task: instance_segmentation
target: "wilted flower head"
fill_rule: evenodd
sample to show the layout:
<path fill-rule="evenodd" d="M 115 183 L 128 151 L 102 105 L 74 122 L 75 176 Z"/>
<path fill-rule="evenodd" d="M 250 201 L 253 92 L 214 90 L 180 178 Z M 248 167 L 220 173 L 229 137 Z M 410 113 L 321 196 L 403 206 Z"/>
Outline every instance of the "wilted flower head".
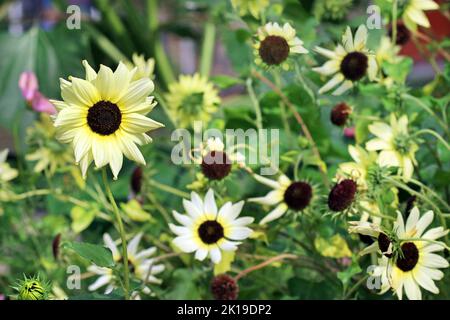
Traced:
<path fill-rule="evenodd" d="M 330 119 L 333 124 L 337 126 L 344 126 L 346 123 L 348 118 L 352 111 L 351 107 L 349 106 L 344 102 L 336 105 L 332 110 L 330 115 Z"/>
<path fill-rule="evenodd" d="M 212 279 L 211 286 L 211 291 L 213 296 L 215 300 L 236 300 L 239 292 L 239 288 L 238 284 L 236 280 L 230 276 L 226 274 L 216 276 Z"/>

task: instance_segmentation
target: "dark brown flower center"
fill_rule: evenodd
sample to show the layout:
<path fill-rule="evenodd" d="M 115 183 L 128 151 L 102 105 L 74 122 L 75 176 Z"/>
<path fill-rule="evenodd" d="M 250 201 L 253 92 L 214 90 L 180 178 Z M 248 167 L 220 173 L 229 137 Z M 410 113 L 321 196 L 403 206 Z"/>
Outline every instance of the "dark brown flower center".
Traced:
<path fill-rule="evenodd" d="M 328 201 L 328 205 L 331 210 L 337 212 L 342 211 L 348 208 L 352 203 L 355 197 L 357 190 L 357 186 L 356 182 L 350 179 L 345 179 L 333 187 L 329 194 Z"/>
<path fill-rule="evenodd" d="M 403 256 L 403 257 L 399 256 L 397 260 L 396 264 L 398 268 L 405 272 L 410 271 L 415 267 L 418 261 L 419 257 L 419 252 L 415 244 L 411 242 L 407 242 L 407 243 L 402 244 L 401 248 Z"/>
<path fill-rule="evenodd" d="M 217 151 L 210 151 L 207 155 L 203 157 L 201 165 L 202 171 L 205 176 L 209 179 L 214 180 L 220 180 L 224 178 L 229 175 L 232 166 L 231 161 L 225 152 Z"/>
<path fill-rule="evenodd" d="M 312 188 L 308 183 L 304 182 L 293 182 L 286 190 L 284 194 L 284 201 L 290 209 L 297 210 L 302 210 L 309 205 L 312 197 Z"/>
<path fill-rule="evenodd" d="M 221 224 L 214 220 L 207 220 L 200 225 L 198 229 L 198 234 L 201 240 L 206 244 L 212 244 L 216 243 L 221 239 L 224 237 L 224 230 Z"/>
<path fill-rule="evenodd" d="M 387 235 L 383 233 L 380 233 L 378 237 L 378 245 L 381 251 L 386 257 L 390 258 L 393 255 L 390 253 L 386 253 L 389 249 L 391 242 L 391 241 Z"/>
<path fill-rule="evenodd" d="M 340 67 L 342 73 L 347 80 L 357 81 L 364 77 L 367 71 L 368 67 L 368 57 L 364 54 L 360 52 L 355 51 L 347 54 L 342 61 Z"/>
<path fill-rule="evenodd" d="M 345 103 L 339 103 L 339 104 L 335 106 L 332 110 L 330 115 L 330 119 L 332 123 L 338 126 L 344 126 L 351 112 L 351 108 Z"/>
<path fill-rule="evenodd" d="M 119 129 L 121 123 L 122 117 L 119 107 L 115 104 L 108 101 L 103 100 L 98 102 L 88 109 L 87 122 L 92 131 L 101 135 L 108 135 L 112 134 Z"/>
<path fill-rule="evenodd" d="M 236 300 L 238 296 L 239 288 L 237 283 L 235 279 L 225 274 L 214 277 L 211 283 L 211 291 L 214 299 L 219 300 Z"/>
<path fill-rule="evenodd" d="M 396 43 L 398 45 L 404 45 L 409 42 L 409 41 L 411 37 L 411 32 L 406 27 L 403 23 L 397 23 Z M 393 35 L 392 26 L 391 26 L 388 33 L 388 34 L 391 39 Z"/>
<path fill-rule="evenodd" d="M 288 58 L 290 50 L 289 44 L 287 42 L 283 37 L 270 35 L 272 36 L 268 36 L 260 43 L 259 54 L 262 60 L 268 65 L 278 65 L 285 61 Z"/>
<path fill-rule="evenodd" d="M 134 273 L 135 271 L 135 267 L 133 263 L 128 259 L 127 262 L 128 260 L 128 268 L 130 273 Z M 121 264 L 124 264 L 124 260 L 123 257 L 121 257 L 118 262 Z"/>

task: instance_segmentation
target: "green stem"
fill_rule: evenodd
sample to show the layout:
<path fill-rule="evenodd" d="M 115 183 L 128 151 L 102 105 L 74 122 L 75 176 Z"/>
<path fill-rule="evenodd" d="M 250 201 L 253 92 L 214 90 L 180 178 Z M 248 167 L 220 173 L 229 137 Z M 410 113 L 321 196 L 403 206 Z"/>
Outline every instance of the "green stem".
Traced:
<path fill-rule="evenodd" d="M 190 196 L 188 193 L 181 191 L 177 189 L 158 182 L 152 179 L 150 179 L 148 183 L 149 183 L 149 185 L 153 186 L 161 190 L 178 196 L 184 198 L 189 198 Z"/>
<path fill-rule="evenodd" d="M 262 130 L 263 128 L 262 119 L 262 115 L 260 105 L 252 86 L 252 82 L 251 78 L 248 78 L 246 82 L 247 90 L 255 110 L 256 118 L 256 123 L 258 130 Z"/>
<path fill-rule="evenodd" d="M 292 140 L 292 135 L 291 130 L 288 119 L 287 114 L 286 106 L 283 101 L 280 101 L 279 104 L 283 123 L 284 129 L 286 132 L 288 139 L 289 143 L 290 143 L 294 140 Z M 275 85 L 281 90 L 282 87 L 282 83 L 280 75 L 276 69 L 273 73 L 275 81 Z"/>
<path fill-rule="evenodd" d="M 429 134 L 437 138 L 447 149 L 448 150 L 450 150 L 450 147 L 448 143 L 436 132 L 430 129 L 422 129 L 418 131 L 413 135 L 417 136 L 423 134 Z"/>
<path fill-rule="evenodd" d="M 348 299 L 359 287 L 362 284 L 367 280 L 368 276 L 369 275 L 366 275 L 360 279 L 344 296 L 343 299 L 344 300 Z"/>
<path fill-rule="evenodd" d="M 397 33 L 397 18 L 398 4 L 397 0 L 395 0 L 393 1 L 392 14 L 392 38 L 391 40 L 394 47 L 396 45 Z"/>
<path fill-rule="evenodd" d="M 450 205 L 448 204 L 442 199 L 439 196 L 434 190 L 428 187 L 421 182 L 412 178 L 411 177 L 410 182 L 411 182 L 426 190 L 432 194 L 446 209 L 450 210 Z"/>
<path fill-rule="evenodd" d="M 116 203 L 113 195 L 108 181 L 106 167 L 102 168 L 102 174 L 103 182 L 105 186 L 105 190 L 113 208 L 121 239 L 122 249 L 122 253 L 124 268 L 124 289 L 125 299 L 128 300 L 129 298 L 129 272 L 128 261 L 127 244 L 126 235 L 124 229 L 123 223 L 121 218 L 119 209 Z"/>
<path fill-rule="evenodd" d="M 158 5 L 157 0 L 147 0 L 147 7 L 148 21 L 150 33 L 153 35 L 153 40 L 154 54 L 156 62 L 156 65 L 163 81 L 165 88 L 170 83 L 175 81 L 175 77 L 170 63 L 167 55 L 164 50 L 158 31 L 159 27 Z"/>
<path fill-rule="evenodd" d="M 204 28 L 203 42 L 201 52 L 200 66 L 199 70 L 201 75 L 205 77 L 209 77 L 213 61 L 215 44 L 215 35 L 216 31 L 214 23 L 211 21 L 207 21 Z"/>
<path fill-rule="evenodd" d="M 449 130 L 447 124 L 443 122 L 441 118 L 434 113 L 430 107 L 429 107 L 422 101 L 416 97 L 413 96 L 405 93 L 401 97 L 405 100 L 409 100 L 415 103 L 420 107 L 426 111 L 428 113 L 435 118 L 435 119 L 445 131 L 447 136 L 449 136 Z"/>

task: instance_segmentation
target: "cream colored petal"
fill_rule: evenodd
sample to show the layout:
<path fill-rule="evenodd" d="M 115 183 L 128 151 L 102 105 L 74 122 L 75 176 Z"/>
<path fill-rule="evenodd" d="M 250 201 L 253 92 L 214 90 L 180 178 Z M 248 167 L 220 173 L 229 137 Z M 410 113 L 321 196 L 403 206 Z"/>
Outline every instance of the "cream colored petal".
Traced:
<path fill-rule="evenodd" d="M 129 256 L 133 257 L 136 255 L 139 243 L 143 235 L 141 232 L 132 238 L 132 240 L 128 242 L 127 248 L 127 252 Z"/>
<path fill-rule="evenodd" d="M 255 202 L 264 205 L 274 205 L 278 203 L 283 200 L 283 197 L 284 193 L 280 190 L 274 190 L 270 192 L 266 195 L 267 196 L 252 198 L 248 199 L 249 202 Z"/>
<path fill-rule="evenodd" d="M 367 40 L 368 35 L 367 33 L 367 29 L 365 25 L 360 25 L 356 32 L 354 42 L 354 48 L 356 51 L 360 51 L 365 48 Z"/>
<path fill-rule="evenodd" d="M 333 93 L 334 96 L 338 96 L 344 93 L 348 90 L 352 88 L 353 86 L 353 82 L 349 80 L 345 80 L 338 89 L 336 89 Z"/>
<path fill-rule="evenodd" d="M 130 133 L 144 133 L 164 126 L 163 124 L 153 120 L 141 114 L 137 113 L 129 113 L 127 114 L 122 114 L 121 128 L 126 131 Z"/>
<path fill-rule="evenodd" d="M 327 92 L 332 89 L 338 85 L 343 81 L 344 81 L 344 76 L 340 73 L 338 73 L 321 88 L 320 87 L 319 94 L 327 93 L 325 92 Z"/>
<path fill-rule="evenodd" d="M 335 52 L 327 49 L 316 46 L 313 50 L 320 54 L 330 59 L 337 59 L 338 57 Z"/>
<path fill-rule="evenodd" d="M 73 139 L 74 148 L 75 160 L 78 164 L 81 160 L 90 150 L 92 145 L 91 141 L 91 136 L 87 128 L 79 128 Z"/>
<path fill-rule="evenodd" d="M 351 30 L 351 29 L 348 25 L 342 38 L 342 42 L 347 52 L 351 52 L 355 51 L 355 48 L 353 42 L 353 36 Z"/>
<path fill-rule="evenodd" d="M 376 122 L 378 123 L 371 124 L 368 128 L 371 133 L 380 138 L 386 141 L 390 141 L 392 138 L 392 129 L 388 124 L 381 122 Z"/>
<path fill-rule="evenodd" d="M 397 152 L 389 150 L 384 150 L 379 153 L 379 155 L 377 161 L 380 166 L 390 166 L 399 167 L 401 164 L 399 157 Z"/>
<path fill-rule="evenodd" d="M 131 107 L 135 105 L 146 101 L 146 99 L 153 90 L 154 88 L 153 82 L 147 78 L 142 78 L 142 79 L 132 82 L 125 93 L 118 102 L 119 108 L 126 110 Z"/>
<path fill-rule="evenodd" d="M 277 219 L 281 217 L 288 209 L 287 205 L 285 203 L 281 203 L 273 210 L 260 221 L 259 224 L 262 225 Z"/>
<path fill-rule="evenodd" d="M 409 19 L 410 19 L 417 24 L 426 28 L 430 28 L 430 23 L 428 19 L 422 10 L 416 8 L 411 6 L 410 6 L 405 10 L 405 15 L 409 17 Z"/>
<path fill-rule="evenodd" d="M 213 189 L 209 189 L 205 196 L 204 203 L 204 211 L 205 213 L 210 214 L 217 215 L 218 211 L 216 203 L 214 196 L 214 191 Z"/>
<path fill-rule="evenodd" d="M 102 99 L 96 87 L 88 81 L 78 78 L 72 77 L 72 89 L 74 93 L 81 102 L 86 106 L 92 106 L 96 103 Z"/>
<path fill-rule="evenodd" d="M 411 272 L 407 273 L 405 273 L 405 278 L 404 282 L 405 292 L 409 300 L 421 300 L 422 297 L 420 288 L 416 282 L 413 278 Z"/>
<path fill-rule="evenodd" d="M 333 74 L 339 71 L 340 67 L 340 62 L 337 60 L 328 60 L 323 66 L 314 68 L 312 70 L 325 76 L 328 76 Z"/>
<path fill-rule="evenodd" d="M 434 1 L 430 0 L 416 0 L 414 4 L 417 8 L 424 10 L 435 10 L 439 9 L 439 5 Z"/>
<path fill-rule="evenodd" d="M 82 63 L 85 68 L 86 76 L 86 80 L 88 81 L 92 81 L 97 77 L 97 73 L 95 71 L 89 64 L 87 60 L 83 60 Z"/>
<path fill-rule="evenodd" d="M 279 189 L 280 187 L 279 183 L 278 182 L 261 176 L 256 174 L 253 174 L 253 176 L 257 181 L 274 189 Z"/>

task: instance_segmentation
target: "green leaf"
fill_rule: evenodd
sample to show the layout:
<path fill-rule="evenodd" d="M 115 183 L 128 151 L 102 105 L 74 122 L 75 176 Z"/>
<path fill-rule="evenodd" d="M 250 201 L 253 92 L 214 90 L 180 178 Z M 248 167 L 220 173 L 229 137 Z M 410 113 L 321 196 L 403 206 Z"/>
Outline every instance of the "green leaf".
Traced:
<path fill-rule="evenodd" d="M 96 210 L 98 209 L 89 208 L 87 209 L 82 207 L 76 206 L 71 209 L 71 210 L 70 214 L 72 219 L 72 222 L 71 227 L 74 232 L 79 233 L 86 229 L 91 224 L 94 219 L 96 215 Z"/>
<path fill-rule="evenodd" d="M 225 75 L 218 75 L 211 78 L 211 79 L 214 83 L 217 86 L 221 89 L 226 89 L 235 85 L 243 83 L 243 82 L 241 79 Z"/>
<path fill-rule="evenodd" d="M 227 272 L 231 269 L 231 265 L 232 263 L 235 259 L 235 251 L 224 251 L 222 254 L 222 259 L 220 263 L 214 265 L 214 275 L 216 275 L 223 274 Z"/>
<path fill-rule="evenodd" d="M 171 282 L 174 284 L 170 291 L 165 298 L 175 300 L 189 300 L 200 299 L 200 295 L 196 281 L 198 274 L 192 270 L 188 269 L 176 269 L 173 274 L 173 278 Z"/>
<path fill-rule="evenodd" d="M 337 272 L 337 276 L 341 281 L 345 289 L 346 288 L 347 288 L 350 282 L 354 275 L 359 274 L 362 270 L 359 265 L 356 259 L 353 259 L 351 264 L 348 268 L 341 272 Z"/>
<path fill-rule="evenodd" d="M 114 262 L 113 258 L 112 253 L 108 248 L 98 245 L 80 242 L 67 242 L 63 244 L 63 248 L 70 249 L 76 252 L 80 256 L 86 259 L 100 267 L 106 267 L 110 268 L 114 266 Z"/>
<path fill-rule="evenodd" d="M 389 76 L 394 79 L 397 83 L 401 84 L 405 83 L 406 79 L 412 68 L 413 64 L 413 60 L 410 58 L 405 58 L 400 61 L 401 62 L 394 63 L 384 62 L 383 65 L 383 69 L 386 73 Z"/>

